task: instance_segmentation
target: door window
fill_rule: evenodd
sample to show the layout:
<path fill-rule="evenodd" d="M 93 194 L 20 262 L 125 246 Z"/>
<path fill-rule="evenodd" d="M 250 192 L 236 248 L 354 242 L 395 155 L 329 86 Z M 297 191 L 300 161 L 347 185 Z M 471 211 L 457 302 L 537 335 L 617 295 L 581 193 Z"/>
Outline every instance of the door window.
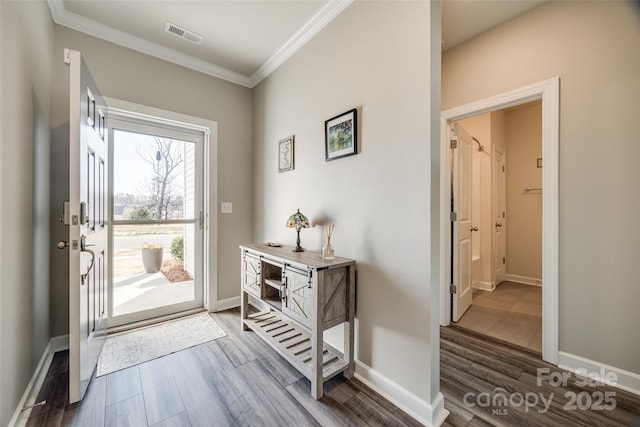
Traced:
<path fill-rule="evenodd" d="M 203 133 L 136 119 L 118 117 L 111 120 L 110 127 L 112 134 L 112 173 L 113 177 L 111 215 L 112 226 L 111 294 L 110 327 L 170 314 L 203 306 L 203 279 L 202 275 L 203 245 L 202 221 L 203 217 Z"/>

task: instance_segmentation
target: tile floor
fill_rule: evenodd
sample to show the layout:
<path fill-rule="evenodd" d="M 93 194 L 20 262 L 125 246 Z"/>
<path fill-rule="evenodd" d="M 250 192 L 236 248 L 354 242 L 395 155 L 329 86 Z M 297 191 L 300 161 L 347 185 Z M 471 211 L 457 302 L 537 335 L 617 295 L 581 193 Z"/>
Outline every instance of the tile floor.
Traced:
<path fill-rule="evenodd" d="M 473 294 L 473 301 L 471 306 L 456 325 L 536 351 L 541 353 L 542 333 L 542 288 L 540 287 L 506 281 L 499 284 L 493 292 L 474 289 Z"/>

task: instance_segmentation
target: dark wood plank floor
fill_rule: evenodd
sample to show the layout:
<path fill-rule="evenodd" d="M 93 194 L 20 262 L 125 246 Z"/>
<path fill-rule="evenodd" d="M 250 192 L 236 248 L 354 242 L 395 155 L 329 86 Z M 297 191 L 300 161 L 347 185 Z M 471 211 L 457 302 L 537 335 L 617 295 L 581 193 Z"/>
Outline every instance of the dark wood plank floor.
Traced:
<path fill-rule="evenodd" d="M 27 426 L 142 426 L 364 426 L 420 426 L 418 422 L 357 380 L 346 380 L 340 375 L 325 383 L 325 395 L 318 402 L 311 397 L 309 382 L 254 333 L 241 331 L 239 310 L 235 309 L 211 315 L 226 333 L 226 337 L 92 380 L 84 400 L 77 404 L 68 404 L 68 351 L 56 353 L 37 401 L 46 400 L 47 404 L 33 409 Z"/>
<path fill-rule="evenodd" d="M 441 390 L 445 397 L 445 406 L 450 412 L 444 426 L 640 426 L 640 396 L 608 386 L 579 386 L 575 383 L 580 380 L 576 376 L 544 362 L 538 353 L 458 327 L 441 328 Z M 538 385 L 538 368 L 549 368 L 548 375 L 559 381 L 553 383 L 545 379 Z M 568 377 L 565 386 L 560 379 L 564 372 Z M 521 397 L 531 403 L 528 409 Z M 604 409 L 615 405 L 615 410 Z M 495 398 L 501 395 L 507 400 Z"/>
<path fill-rule="evenodd" d="M 238 309 L 211 315 L 228 335 L 220 339 L 93 380 L 83 401 L 79 404 L 68 405 L 68 351 L 56 354 L 38 399 L 47 400 L 47 404 L 33 409 L 28 426 L 278 426 L 416 426 L 420 424 L 357 380 L 345 380 L 341 375 L 325 383 L 325 396 L 317 402 L 310 395 L 310 383 L 253 333 L 240 331 Z M 537 368 L 549 368 L 550 372 L 563 372 L 541 361 L 538 353 L 455 327 L 441 328 L 441 389 L 445 397 L 445 407 L 451 412 L 444 426 L 640 426 L 640 397 L 612 387 L 577 387 L 575 375 L 571 375 L 566 386 L 554 387 L 547 381 L 537 386 Z M 586 392 L 594 404 L 598 393 L 614 393 L 615 410 L 566 410 L 565 405 L 570 402 L 565 393 L 580 394 Z M 485 403 L 483 397 L 501 394 L 512 400 L 503 407 L 498 399 L 495 405 Z M 537 405 L 527 408 L 515 397 L 522 396 L 534 403 L 534 394 L 539 400 Z M 544 410 L 540 395 L 551 402 L 548 410 Z"/>

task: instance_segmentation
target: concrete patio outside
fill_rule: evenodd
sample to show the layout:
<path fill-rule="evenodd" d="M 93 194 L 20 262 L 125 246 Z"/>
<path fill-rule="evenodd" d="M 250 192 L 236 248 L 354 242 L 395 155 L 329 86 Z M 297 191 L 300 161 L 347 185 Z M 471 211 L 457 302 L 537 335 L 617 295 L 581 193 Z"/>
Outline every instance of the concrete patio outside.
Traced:
<path fill-rule="evenodd" d="M 172 283 L 160 272 L 155 273 L 144 273 L 123 277 L 114 277 L 113 302 L 113 315 L 117 316 L 164 306 L 193 300 L 195 297 L 194 280 Z"/>

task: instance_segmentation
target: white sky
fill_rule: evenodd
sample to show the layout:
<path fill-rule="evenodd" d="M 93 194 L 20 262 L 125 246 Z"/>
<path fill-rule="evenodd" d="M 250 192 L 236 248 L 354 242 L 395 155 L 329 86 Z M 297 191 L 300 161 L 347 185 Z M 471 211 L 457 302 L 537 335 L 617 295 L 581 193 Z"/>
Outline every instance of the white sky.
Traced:
<path fill-rule="evenodd" d="M 144 162 L 139 156 L 136 151 L 136 145 L 155 142 L 152 136 L 115 130 L 114 133 L 114 166 L 113 170 L 114 178 L 114 185 L 113 194 L 124 193 L 138 194 L 144 191 L 145 183 L 153 173 L 151 166 Z"/>
<path fill-rule="evenodd" d="M 143 161 L 137 151 L 137 147 L 143 148 L 148 145 L 155 146 L 154 136 L 118 130 L 114 130 L 114 166 L 113 164 L 114 185 L 113 194 L 124 193 L 128 193 L 136 195 L 142 195 L 147 189 L 147 182 L 153 175 L 153 169 L 147 162 Z M 177 192 L 183 192 L 183 180 L 177 177 L 172 183 Z"/>

